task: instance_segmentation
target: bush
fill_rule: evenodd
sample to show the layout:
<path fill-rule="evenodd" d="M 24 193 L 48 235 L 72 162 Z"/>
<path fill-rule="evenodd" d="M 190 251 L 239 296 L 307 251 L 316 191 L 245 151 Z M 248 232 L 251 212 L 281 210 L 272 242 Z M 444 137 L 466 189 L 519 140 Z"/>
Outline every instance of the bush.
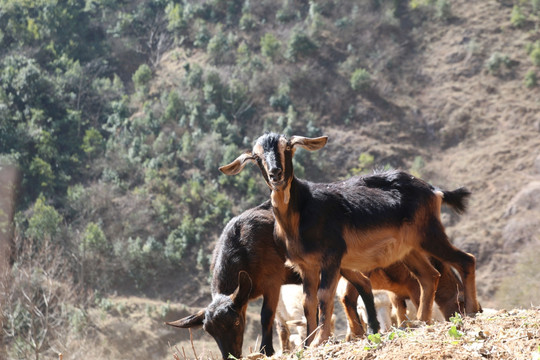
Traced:
<path fill-rule="evenodd" d="M 526 18 L 522 11 L 520 6 L 516 4 L 513 8 L 511 14 L 511 18 L 510 20 L 512 25 L 519 28 L 523 26 L 526 20 Z"/>
<path fill-rule="evenodd" d="M 212 37 L 208 43 L 207 47 L 207 51 L 209 58 L 213 64 L 220 64 L 226 62 L 228 50 L 229 52 L 227 39 L 225 35 L 222 31 L 218 31 L 215 36 Z"/>
<path fill-rule="evenodd" d="M 526 73 L 525 77 L 524 82 L 527 88 L 532 88 L 536 86 L 537 86 L 537 81 L 538 81 L 536 72 L 534 70 L 530 70 Z"/>
<path fill-rule="evenodd" d="M 244 13 L 240 19 L 239 24 L 240 29 L 244 31 L 251 31 L 255 29 L 256 27 L 256 22 L 255 18 L 252 14 L 248 13 Z"/>
<path fill-rule="evenodd" d="M 540 46 L 538 43 L 533 49 L 530 54 L 530 57 L 532 62 L 535 66 L 540 67 Z"/>
<path fill-rule="evenodd" d="M 290 89 L 287 84 L 281 84 L 278 89 L 276 94 L 272 95 L 269 99 L 269 103 L 274 109 L 278 109 L 282 111 L 286 111 L 291 104 L 291 100 L 289 96 Z"/>
<path fill-rule="evenodd" d="M 508 55 L 497 52 L 494 52 L 486 62 L 486 67 L 491 74 L 495 74 L 500 72 L 503 65 L 505 65 L 507 68 L 510 67 L 510 59 Z"/>
<path fill-rule="evenodd" d="M 15 245 L 21 250 L 20 255 L 12 268 L 0 275 L 0 317 L 2 321 L 2 349 L 1 353 L 11 359 L 27 359 L 56 358 L 59 350 L 64 350 L 66 340 L 73 340 L 74 336 L 82 337 L 80 332 L 85 330 L 86 316 L 84 310 L 71 305 L 77 301 L 84 307 L 84 299 L 77 299 L 77 288 L 70 275 L 72 271 L 61 249 L 49 241 L 45 241 L 39 249 L 30 244 L 22 242 Z"/>
<path fill-rule="evenodd" d="M 290 61 L 295 62 L 301 58 L 309 57 L 316 53 L 318 46 L 311 40 L 309 36 L 301 31 L 294 31 L 289 41 L 286 56 Z"/>
<path fill-rule="evenodd" d="M 450 19 L 452 16 L 451 3 L 447 0 L 437 0 L 436 4 L 435 5 L 435 14 L 438 19 L 446 21 Z"/>
<path fill-rule="evenodd" d="M 28 223 L 28 228 L 26 232 L 26 235 L 35 240 L 54 239 L 60 232 L 60 226 L 63 220 L 62 216 L 58 213 L 54 207 L 46 204 L 44 196 L 40 196 L 36 201 L 33 209 L 33 213 Z"/>
<path fill-rule="evenodd" d="M 370 88 L 371 84 L 371 77 L 370 73 L 366 69 L 360 68 L 354 71 L 351 77 L 350 83 L 353 90 L 358 91 L 364 91 Z"/>
<path fill-rule="evenodd" d="M 269 59 L 274 62 L 280 53 L 281 44 L 279 41 L 274 35 L 270 33 L 266 33 L 260 40 L 261 54 Z"/>
<path fill-rule="evenodd" d="M 139 66 L 139 67 L 136 71 L 132 77 L 132 80 L 136 89 L 141 92 L 146 93 L 148 90 L 148 85 L 150 81 L 152 78 L 152 71 L 148 65 L 147 64 L 143 64 Z"/>
<path fill-rule="evenodd" d="M 364 153 L 361 153 L 358 159 L 358 166 L 351 169 L 350 172 L 353 175 L 365 174 L 371 171 L 374 163 L 374 156 L 366 152 L 362 152 Z"/>
<path fill-rule="evenodd" d="M 103 137 L 99 131 L 95 128 L 91 128 L 86 130 L 83 138 L 83 142 L 80 148 L 87 154 L 89 158 L 94 158 L 99 155 L 102 154 L 105 149 L 105 141 Z"/>

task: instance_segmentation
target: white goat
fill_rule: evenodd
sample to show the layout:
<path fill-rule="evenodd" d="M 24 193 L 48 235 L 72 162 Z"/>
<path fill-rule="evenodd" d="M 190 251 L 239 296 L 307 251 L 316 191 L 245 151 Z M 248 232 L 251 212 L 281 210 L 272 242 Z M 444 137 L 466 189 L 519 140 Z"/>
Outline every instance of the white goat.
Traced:
<path fill-rule="evenodd" d="M 282 285 L 275 318 L 276 328 L 283 353 L 289 351 L 301 346 L 307 336 L 307 322 L 304 313 L 304 309 L 302 304 L 303 294 L 303 289 L 301 285 Z M 332 317 L 332 332 L 334 331 L 335 325 L 335 314 Z"/>

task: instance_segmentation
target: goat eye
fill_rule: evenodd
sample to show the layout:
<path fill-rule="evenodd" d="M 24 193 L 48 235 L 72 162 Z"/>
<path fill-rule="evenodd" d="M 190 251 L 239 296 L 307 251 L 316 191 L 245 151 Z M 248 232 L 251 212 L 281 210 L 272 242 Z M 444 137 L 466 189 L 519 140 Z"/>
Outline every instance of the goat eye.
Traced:
<path fill-rule="evenodd" d="M 241 320 L 237 319 L 234 324 L 235 326 L 239 326 L 240 325 L 240 321 Z"/>
<path fill-rule="evenodd" d="M 291 150 L 291 146 L 289 145 L 286 146 L 286 151 L 290 151 Z"/>

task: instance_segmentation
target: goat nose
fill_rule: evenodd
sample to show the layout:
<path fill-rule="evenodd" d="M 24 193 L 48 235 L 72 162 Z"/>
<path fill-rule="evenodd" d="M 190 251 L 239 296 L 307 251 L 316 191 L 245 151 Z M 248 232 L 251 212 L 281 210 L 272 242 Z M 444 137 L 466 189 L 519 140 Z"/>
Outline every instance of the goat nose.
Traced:
<path fill-rule="evenodd" d="M 277 167 L 273 167 L 275 168 L 271 168 L 269 172 L 270 172 L 270 176 L 274 181 L 274 179 L 278 179 L 280 178 L 282 173 L 282 169 L 281 169 Z"/>

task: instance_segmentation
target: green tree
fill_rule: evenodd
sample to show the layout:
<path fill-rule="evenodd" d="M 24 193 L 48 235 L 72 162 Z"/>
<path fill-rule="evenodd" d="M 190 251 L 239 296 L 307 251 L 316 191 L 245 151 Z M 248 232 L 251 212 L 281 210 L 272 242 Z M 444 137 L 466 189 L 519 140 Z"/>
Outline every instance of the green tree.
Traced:
<path fill-rule="evenodd" d="M 309 57 L 315 54 L 318 48 L 318 46 L 311 39 L 308 35 L 303 32 L 299 30 L 295 30 L 289 40 L 286 56 L 290 61 L 295 62 L 302 58 Z"/>
<path fill-rule="evenodd" d="M 152 71 L 148 65 L 147 64 L 143 64 L 139 66 L 139 67 L 133 75 L 132 80 L 134 84 L 137 89 L 143 92 L 147 92 L 148 90 L 148 85 L 150 81 L 152 78 Z"/>
<path fill-rule="evenodd" d="M 42 240 L 46 238 L 54 240 L 56 236 L 60 233 L 60 227 L 63 220 L 62 216 L 59 214 L 53 206 L 47 205 L 44 197 L 40 196 L 36 201 L 33 208 L 33 213 L 28 222 L 28 227 L 26 231 L 26 235 L 37 240 Z"/>
<path fill-rule="evenodd" d="M 281 45 L 279 41 L 274 35 L 270 33 L 266 33 L 260 40 L 261 54 L 266 57 L 270 59 L 271 61 L 275 61 L 279 55 L 280 51 Z"/>

